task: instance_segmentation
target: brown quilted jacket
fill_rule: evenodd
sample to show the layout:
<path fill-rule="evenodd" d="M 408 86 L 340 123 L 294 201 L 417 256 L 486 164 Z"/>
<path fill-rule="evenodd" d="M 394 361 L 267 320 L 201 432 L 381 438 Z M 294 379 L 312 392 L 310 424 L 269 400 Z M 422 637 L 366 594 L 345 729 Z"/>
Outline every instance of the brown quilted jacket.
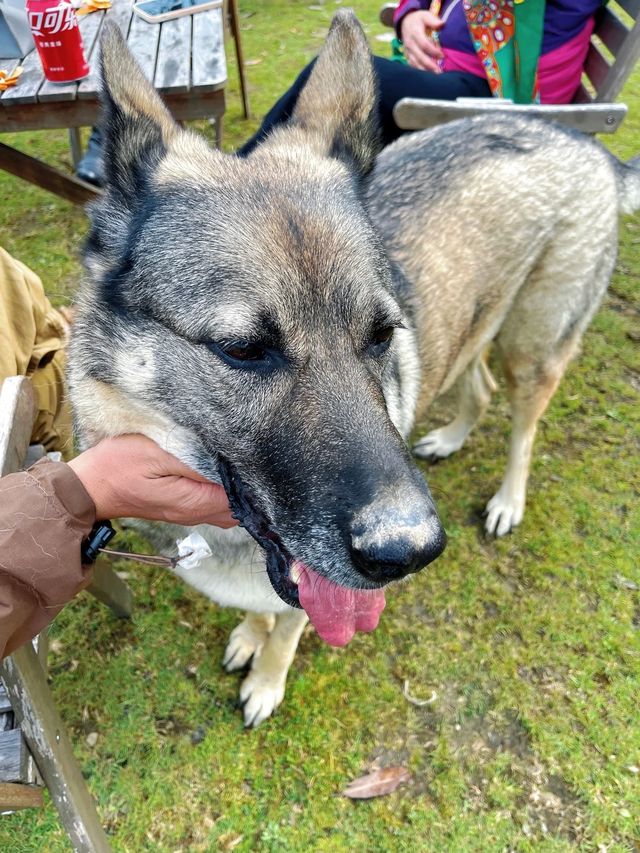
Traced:
<path fill-rule="evenodd" d="M 91 566 L 81 566 L 81 543 L 88 535 L 95 521 L 95 506 L 74 471 L 64 463 L 56 463 L 45 459 L 37 463 L 28 470 L 0 478 L 0 659 L 31 639 L 51 621 L 67 602 L 88 585 L 91 579 Z"/>

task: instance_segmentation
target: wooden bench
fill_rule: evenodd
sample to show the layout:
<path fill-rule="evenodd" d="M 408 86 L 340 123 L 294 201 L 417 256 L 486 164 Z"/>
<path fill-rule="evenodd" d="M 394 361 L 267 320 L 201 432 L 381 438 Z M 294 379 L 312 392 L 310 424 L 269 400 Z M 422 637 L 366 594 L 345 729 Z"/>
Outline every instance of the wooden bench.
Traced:
<path fill-rule="evenodd" d="M 110 848 L 62 721 L 55 707 L 46 676 L 46 633 L 42 632 L 35 642 L 18 649 L 0 664 L 0 812 L 42 805 L 42 784 L 46 785 L 75 851 L 82 853 L 109 853 Z M 0 392 L 0 476 L 20 470 L 26 457 L 37 408 L 31 381 L 24 376 L 5 379 Z M 110 606 L 118 616 L 130 616 L 132 608 L 132 592 L 107 564 L 98 562 L 95 567 L 94 580 L 88 591 Z"/>
<path fill-rule="evenodd" d="M 403 98 L 396 103 L 393 113 L 396 124 L 404 130 L 419 130 L 467 116 L 507 111 L 511 113 L 533 115 L 560 122 L 586 133 L 615 133 L 627 113 L 626 105 L 614 102 L 640 56 L 640 0 L 618 0 L 598 12 L 584 69 L 583 80 L 571 105 L 519 105 L 493 98 L 481 99 L 464 98 L 453 101 L 429 99 Z M 386 26 L 393 27 L 393 16 L 397 5 L 388 3 L 380 11 L 380 20 Z"/>

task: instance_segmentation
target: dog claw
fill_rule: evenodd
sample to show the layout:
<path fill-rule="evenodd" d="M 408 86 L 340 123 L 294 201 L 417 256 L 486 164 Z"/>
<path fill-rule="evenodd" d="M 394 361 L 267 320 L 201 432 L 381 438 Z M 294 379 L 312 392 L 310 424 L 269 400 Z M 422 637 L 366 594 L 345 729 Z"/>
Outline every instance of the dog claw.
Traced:
<path fill-rule="evenodd" d="M 232 632 L 226 647 L 223 659 L 223 666 L 227 672 L 233 672 L 244 668 L 254 656 L 257 657 L 260 653 L 268 636 L 267 632 L 258 632 L 251 630 L 243 621 Z"/>
<path fill-rule="evenodd" d="M 488 503 L 486 509 L 487 518 L 485 524 L 485 529 L 488 534 L 497 537 L 502 537 L 508 533 L 522 521 L 524 506 L 524 501 L 516 498 L 504 498 L 499 491 Z"/>
<path fill-rule="evenodd" d="M 417 442 L 413 447 L 413 453 L 420 458 L 436 461 L 436 460 L 445 458 L 457 451 L 462 447 L 466 434 L 462 435 L 459 431 L 453 431 L 448 427 L 442 427 L 431 432 Z"/>
<path fill-rule="evenodd" d="M 272 715 L 284 698 L 285 688 L 285 681 L 277 681 L 271 684 L 261 673 L 251 672 L 242 683 L 240 693 L 240 700 L 243 705 L 244 724 L 246 728 L 255 728 Z"/>

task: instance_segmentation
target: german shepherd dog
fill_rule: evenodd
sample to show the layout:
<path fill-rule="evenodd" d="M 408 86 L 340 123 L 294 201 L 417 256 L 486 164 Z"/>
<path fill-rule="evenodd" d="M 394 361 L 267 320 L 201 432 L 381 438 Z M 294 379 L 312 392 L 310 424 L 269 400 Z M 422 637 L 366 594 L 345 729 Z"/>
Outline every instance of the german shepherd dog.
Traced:
<path fill-rule="evenodd" d="M 252 664 L 240 690 L 246 725 L 258 725 L 283 699 L 286 675 L 308 616 L 325 641 L 343 646 L 357 630 L 373 630 L 384 605 L 384 586 L 422 568 L 442 552 L 446 541 L 428 489 L 405 445 L 415 420 L 437 395 L 457 384 L 461 406 L 454 422 L 417 442 L 417 455 L 441 458 L 458 449 L 487 404 L 494 383 L 482 357 L 492 341 L 498 350 L 510 390 L 513 424 L 506 476 L 488 506 L 487 531 L 501 536 L 521 521 L 534 430 L 608 284 L 616 253 L 618 211 L 640 206 L 640 177 L 591 140 L 552 125 L 512 118 L 467 120 L 403 138 L 379 154 L 373 73 L 365 37 L 351 12 L 339 12 L 290 122 L 277 130 L 245 160 L 222 153 L 176 124 L 133 60 L 115 26 L 107 29 L 102 42 L 107 192 L 90 210 L 92 228 L 84 251 L 89 277 L 80 295 L 70 355 L 70 387 L 83 442 L 128 432 L 145 433 L 206 477 L 223 483 L 241 527 L 227 531 L 201 527 L 215 554 L 193 570 L 176 569 L 177 574 L 218 603 L 251 611 L 230 637 L 223 662 L 229 671 Z M 171 541 L 180 528 L 152 534 Z"/>

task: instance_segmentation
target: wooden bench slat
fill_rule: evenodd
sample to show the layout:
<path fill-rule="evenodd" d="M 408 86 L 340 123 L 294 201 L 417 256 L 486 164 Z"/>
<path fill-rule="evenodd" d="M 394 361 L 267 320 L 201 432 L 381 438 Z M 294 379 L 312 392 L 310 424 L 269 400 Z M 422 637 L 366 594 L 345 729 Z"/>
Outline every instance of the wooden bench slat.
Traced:
<path fill-rule="evenodd" d="M 20 728 L 20 727 L 0 732 L 0 782 L 26 783 L 28 779 L 29 751 Z"/>
<path fill-rule="evenodd" d="M 574 97 L 574 103 L 579 105 L 582 104 L 589 104 L 593 102 L 593 98 L 582 81 Z"/>
<path fill-rule="evenodd" d="M 154 81 L 160 32 L 160 25 L 147 23 L 134 13 L 132 17 L 127 42 L 146 78 L 150 81 Z"/>
<path fill-rule="evenodd" d="M 616 0 L 617 4 L 625 10 L 631 17 L 636 18 L 640 12 L 640 0 Z"/>
<path fill-rule="evenodd" d="M 44 78 L 42 67 L 37 51 L 34 49 L 22 60 L 23 72 L 17 85 L 6 90 L 0 99 L 0 104 L 7 107 L 17 104 L 37 102 L 37 92 L 41 88 Z"/>
<path fill-rule="evenodd" d="M 35 395 L 31 381 L 25 377 L 7 377 L 2 384 L 0 391 L 0 477 L 20 470 L 28 447 L 37 411 L 37 405 Z"/>
<path fill-rule="evenodd" d="M 192 64 L 191 85 L 193 90 L 205 91 L 214 91 L 221 88 L 226 84 L 227 72 L 224 48 L 224 32 L 223 19 L 221 10 L 216 9 L 205 13 L 201 13 L 193 16 L 192 50 Z"/>
<path fill-rule="evenodd" d="M 12 811 L 24 808 L 38 808 L 43 806 L 43 793 L 41 788 L 23 784 L 4 783 L 0 783 L 0 811 L 12 810 Z"/>
<path fill-rule="evenodd" d="M 615 60 L 601 86 L 597 86 L 596 102 L 602 102 L 612 101 L 617 98 L 625 83 L 640 57 L 640 18 L 634 24 L 628 36 L 620 48 Z M 640 7 L 640 0 L 637 2 Z"/>
<path fill-rule="evenodd" d="M 629 33 L 629 31 L 619 18 L 611 12 L 609 8 L 604 8 L 601 13 L 598 25 L 594 33 L 604 44 L 613 55 L 616 56 Z"/>
<path fill-rule="evenodd" d="M 100 78 L 100 34 L 105 17 L 105 13 L 93 13 L 100 14 L 100 22 L 101 26 L 90 57 L 90 64 L 91 70 L 89 76 L 80 82 L 78 89 L 78 99 L 94 99 L 98 97 Z M 126 40 L 129 31 L 132 14 L 132 0 L 113 0 L 113 4 L 109 12 L 109 20 L 115 23 L 120 28 Z"/>
<path fill-rule="evenodd" d="M 0 679 L 0 715 L 7 714 L 5 713 L 11 712 L 11 704 L 5 687 Z M 3 730 L 1 724 L 0 726 L 0 730 Z"/>
<path fill-rule="evenodd" d="M 608 74 L 611 66 L 592 42 L 589 48 L 584 67 L 584 72 L 589 80 L 598 92 Z"/>
<path fill-rule="evenodd" d="M 194 16 L 188 15 L 161 24 L 155 73 L 153 80 L 155 88 L 164 92 L 172 92 L 176 93 L 189 91 L 191 71 L 191 42 L 192 20 Z"/>

